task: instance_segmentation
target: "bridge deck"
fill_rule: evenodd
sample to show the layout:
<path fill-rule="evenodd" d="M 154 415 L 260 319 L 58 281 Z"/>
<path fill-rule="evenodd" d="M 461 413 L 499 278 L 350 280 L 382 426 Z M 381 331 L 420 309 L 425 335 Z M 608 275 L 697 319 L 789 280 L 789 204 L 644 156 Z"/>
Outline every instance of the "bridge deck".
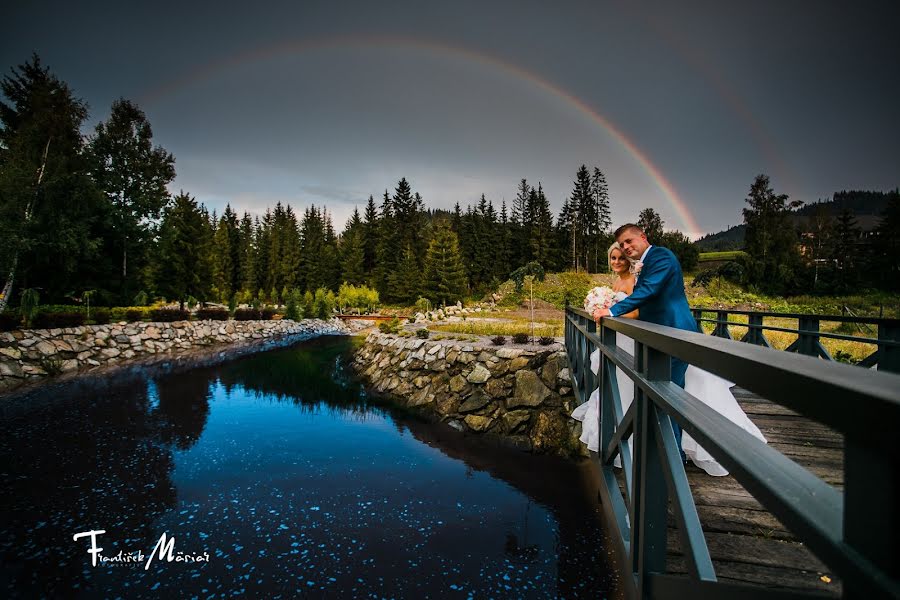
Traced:
<path fill-rule="evenodd" d="M 776 587 L 819 591 L 837 596 L 841 591 L 841 582 L 804 545 L 795 541 L 794 536 L 732 477 L 712 477 L 690 464 L 686 471 L 719 580 Z M 841 434 L 785 408 L 736 387 L 733 392 L 746 413 L 761 430 L 771 445 L 827 482 L 839 488 L 843 488 L 843 439 Z M 667 567 L 671 574 L 687 574 L 670 511 Z M 620 475 L 620 487 L 624 484 Z"/>

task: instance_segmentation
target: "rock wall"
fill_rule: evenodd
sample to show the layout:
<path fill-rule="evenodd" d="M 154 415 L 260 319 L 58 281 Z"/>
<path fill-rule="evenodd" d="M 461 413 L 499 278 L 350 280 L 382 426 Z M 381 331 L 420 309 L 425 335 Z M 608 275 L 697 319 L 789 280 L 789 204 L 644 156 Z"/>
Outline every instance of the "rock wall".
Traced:
<path fill-rule="evenodd" d="M 435 341 L 377 333 L 371 333 L 356 353 L 355 365 L 373 393 L 388 397 L 409 408 L 446 422 L 460 430 L 495 436 L 523 449 L 566 455 L 586 455 L 578 439 L 581 424 L 569 417 L 574 405 L 566 355 L 558 346 L 547 351 L 445 340 Z"/>
<path fill-rule="evenodd" d="M 162 323 L 137 322 L 38 330 L 20 330 L 0 333 L 0 392 L 5 392 L 46 377 L 67 373 L 95 370 L 191 353 L 203 348 L 252 344 L 263 340 L 302 334 L 349 333 L 340 321 L 305 320 L 297 322 L 289 320 L 265 321 L 236 321 L 230 320 Z"/>

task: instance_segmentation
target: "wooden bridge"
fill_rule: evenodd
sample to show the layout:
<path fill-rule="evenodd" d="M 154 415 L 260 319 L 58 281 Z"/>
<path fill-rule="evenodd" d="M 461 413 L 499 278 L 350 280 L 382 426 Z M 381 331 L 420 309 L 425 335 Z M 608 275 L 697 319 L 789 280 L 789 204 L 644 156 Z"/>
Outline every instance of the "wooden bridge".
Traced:
<path fill-rule="evenodd" d="M 566 308 L 565 335 L 574 392 L 579 403 L 600 386 L 600 454 L 592 453 L 598 472 L 601 499 L 629 598 L 900 598 L 900 370 L 900 320 L 695 310 L 697 324 L 714 323 L 713 337 L 626 319 L 603 319 L 599 326 L 582 309 Z M 669 381 L 671 357 L 677 357 L 735 383 L 734 396 L 767 438 L 766 445 Z M 850 337 L 818 329 L 823 321 L 838 321 L 878 327 L 871 354 L 858 366 L 832 362 L 820 339 Z M 732 474 L 714 478 L 691 466 L 682 465 L 671 424 L 673 418 Z M 624 412 L 617 387 L 616 367 L 635 382 L 635 399 Z M 798 336 L 787 352 L 770 349 L 765 331 L 787 331 Z M 634 357 L 615 345 L 617 333 L 635 340 Z M 591 372 L 589 356 L 595 348 L 601 351 L 600 374 Z M 742 343 L 731 339 L 728 326 L 741 325 L 747 332 Z M 784 327 L 783 318 L 797 318 L 797 329 Z M 618 455 L 625 469 L 612 467 Z M 779 325 L 765 324 L 776 317 Z"/>

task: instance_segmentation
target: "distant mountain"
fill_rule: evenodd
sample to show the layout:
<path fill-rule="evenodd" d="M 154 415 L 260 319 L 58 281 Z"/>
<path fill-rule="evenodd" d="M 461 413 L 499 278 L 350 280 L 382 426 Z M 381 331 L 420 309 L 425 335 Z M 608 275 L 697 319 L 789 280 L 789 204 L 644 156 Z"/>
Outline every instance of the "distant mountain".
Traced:
<path fill-rule="evenodd" d="M 746 225 L 743 224 L 734 226 L 725 231 L 706 235 L 698 239 L 695 243 L 701 251 L 719 251 L 738 250 L 743 248 Z"/>
<path fill-rule="evenodd" d="M 849 209 L 856 218 L 857 224 L 862 231 L 869 231 L 875 228 L 880 221 L 880 216 L 886 208 L 891 198 L 900 195 L 900 189 L 887 192 L 863 191 L 843 191 L 835 193 L 832 200 L 813 203 L 801 206 L 794 213 L 793 221 L 798 228 L 805 228 L 810 217 L 822 213 L 835 217 L 839 216 L 845 209 Z M 721 251 L 743 249 L 746 225 L 740 224 L 729 228 L 725 231 L 705 235 L 695 242 L 701 251 Z"/>
<path fill-rule="evenodd" d="M 832 200 L 806 204 L 795 211 L 798 216 L 812 216 L 821 210 L 832 216 L 839 216 L 843 210 L 848 209 L 853 212 L 855 216 L 879 216 L 886 209 L 890 199 L 900 194 L 900 190 L 895 190 L 888 192 L 862 191 L 843 191 L 835 193 Z"/>

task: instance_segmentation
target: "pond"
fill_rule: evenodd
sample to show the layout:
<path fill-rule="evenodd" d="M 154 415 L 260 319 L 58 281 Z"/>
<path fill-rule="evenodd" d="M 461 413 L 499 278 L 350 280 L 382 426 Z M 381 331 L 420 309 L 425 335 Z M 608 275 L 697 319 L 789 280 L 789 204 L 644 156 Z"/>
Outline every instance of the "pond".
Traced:
<path fill-rule="evenodd" d="M 147 368 L 116 377 L 82 379 L 0 399 L 0 450 L 3 456 L 0 547 L 5 596 L 160 597 L 269 597 L 482 598 L 615 597 L 616 579 L 585 465 L 498 448 L 438 424 L 428 424 L 373 401 L 351 374 L 351 338 L 325 337 L 208 366 L 187 369 Z"/>

